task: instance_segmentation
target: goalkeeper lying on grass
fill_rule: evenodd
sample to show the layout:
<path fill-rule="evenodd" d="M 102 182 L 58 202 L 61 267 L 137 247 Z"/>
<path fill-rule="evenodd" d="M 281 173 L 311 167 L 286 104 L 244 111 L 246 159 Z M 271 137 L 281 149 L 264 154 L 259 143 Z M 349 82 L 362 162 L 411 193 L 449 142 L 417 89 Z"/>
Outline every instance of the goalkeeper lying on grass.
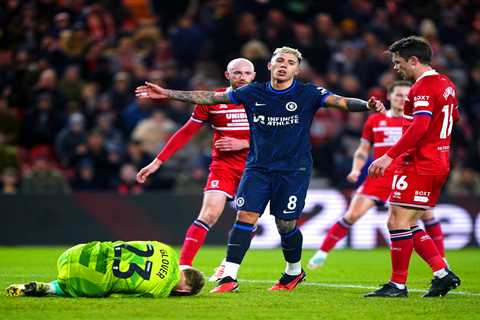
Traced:
<path fill-rule="evenodd" d="M 58 274 L 57 279 L 49 283 L 37 282 L 10 285 L 7 289 L 7 294 L 13 296 L 44 296 L 49 294 L 72 297 L 105 297 L 113 295 L 118 296 L 159 297 L 195 295 L 201 290 L 205 283 L 202 273 L 194 268 L 180 270 L 176 253 L 171 247 L 157 241 L 105 242 L 94 241 L 89 243 L 76 245 L 63 253 L 57 261 Z"/>

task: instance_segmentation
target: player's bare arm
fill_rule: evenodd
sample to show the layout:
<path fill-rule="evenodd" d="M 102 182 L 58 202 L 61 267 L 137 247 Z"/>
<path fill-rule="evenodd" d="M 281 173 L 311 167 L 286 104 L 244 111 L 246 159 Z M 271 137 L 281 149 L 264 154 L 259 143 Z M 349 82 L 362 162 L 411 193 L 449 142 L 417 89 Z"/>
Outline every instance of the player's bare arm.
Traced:
<path fill-rule="evenodd" d="M 372 97 L 367 101 L 361 99 L 355 98 L 349 98 L 336 95 L 331 95 L 326 98 L 325 104 L 327 107 L 331 107 L 345 110 L 351 112 L 359 112 L 374 111 L 384 113 L 386 110 L 382 102 Z"/>
<path fill-rule="evenodd" d="M 347 180 L 353 183 L 357 182 L 359 177 L 361 173 L 361 171 L 367 160 L 369 151 L 370 151 L 370 143 L 365 141 L 361 141 L 354 154 L 353 159 L 352 168 L 350 172 L 347 177 Z"/>
<path fill-rule="evenodd" d="M 152 174 L 158 170 L 163 163 L 162 161 L 156 158 L 151 162 L 151 163 L 141 169 L 137 174 L 136 179 L 138 183 L 145 183 L 146 179 Z"/>
<path fill-rule="evenodd" d="M 223 137 L 215 142 L 215 147 L 221 151 L 237 151 L 250 148 L 249 147 L 249 140 L 243 139 L 238 139 L 231 137 Z"/>
<path fill-rule="evenodd" d="M 187 102 L 198 104 L 210 105 L 224 103 L 231 103 L 230 99 L 227 92 L 201 91 L 186 91 L 172 90 L 166 89 L 152 83 L 146 82 L 145 81 L 145 85 L 137 87 L 135 91 L 136 97 L 142 99 L 172 99 Z"/>

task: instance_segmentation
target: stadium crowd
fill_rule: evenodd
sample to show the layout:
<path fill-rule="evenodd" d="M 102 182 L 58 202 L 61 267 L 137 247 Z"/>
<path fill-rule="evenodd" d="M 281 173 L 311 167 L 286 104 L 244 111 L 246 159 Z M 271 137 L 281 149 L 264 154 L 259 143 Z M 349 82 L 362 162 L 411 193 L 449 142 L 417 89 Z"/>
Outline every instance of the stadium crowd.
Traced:
<path fill-rule="evenodd" d="M 372 95 L 385 100 L 386 88 L 398 77 L 391 69 L 391 58 L 385 52 L 387 45 L 401 37 L 416 34 L 424 36 L 433 45 L 435 70 L 448 74 L 458 87 L 462 119 L 454 126 L 452 170 L 445 192 L 452 195 L 480 195 L 480 98 L 480 8 L 468 0 L 445 0 L 421 2 L 402 0 L 378 1 L 358 0 L 344 1 L 341 5 L 327 1 L 212 0 L 208 1 L 168 1 L 128 0 L 121 1 L 55 0 L 20 1 L 8 0 L 0 5 L 0 168 L 3 193 L 56 193 L 92 190 L 115 190 L 122 194 L 140 193 L 146 190 L 201 190 L 208 171 L 210 156 L 210 135 L 208 129 L 163 166 L 154 179 L 141 186 L 135 182 L 136 172 L 151 161 L 175 130 L 188 120 L 193 106 L 178 101 L 148 102 L 135 99 L 133 88 L 147 80 L 173 89 L 192 90 L 214 89 L 225 86 L 223 71 L 229 59 L 241 56 L 250 59 L 256 67 L 257 81 L 268 80 L 266 65 L 273 50 L 284 45 L 297 48 L 304 54 L 303 69 L 300 79 L 324 86 L 341 95 L 366 99 Z M 367 115 L 344 113 L 334 109 L 318 111 L 311 129 L 316 185 L 353 189 L 345 179 Z"/>

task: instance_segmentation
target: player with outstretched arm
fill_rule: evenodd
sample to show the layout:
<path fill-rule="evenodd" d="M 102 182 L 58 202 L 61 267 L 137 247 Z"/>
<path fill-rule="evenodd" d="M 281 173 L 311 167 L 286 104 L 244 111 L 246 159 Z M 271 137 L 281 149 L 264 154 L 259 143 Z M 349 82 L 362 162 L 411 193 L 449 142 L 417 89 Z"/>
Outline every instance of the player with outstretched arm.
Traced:
<path fill-rule="evenodd" d="M 210 172 L 205 186 L 202 206 L 198 216 L 189 227 L 186 233 L 180 255 L 180 264 L 181 268 L 192 266 L 193 260 L 203 244 L 209 231 L 220 217 L 225 207 L 227 200 L 233 200 L 245 165 L 249 147 L 249 125 L 243 104 L 222 103 L 211 105 L 199 104 L 195 106 L 191 117 L 184 126 L 177 131 L 169 140 L 153 161 L 138 172 L 136 180 L 140 183 L 144 183 L 148 177 L 159 169 L 161 165 L 181 148 L 208 122 L 214 131 L 212 145 L 212 160 L 210 166 Z M 221 92 L 235 90 L 252 82 L 255 76 L 254 66 L 248 59 L 238 58 L 228 62 L 225 78 L 229 80 L 230 87 L 217 90 Z M 148 98 L 157 98 L 153 93 Z"/>
<path fill-rule="evenodd" d="M 271 75 L 271 81 L 264 83 L 254 83 L 228 92 L 184 91 L 168 90 L 152 84 L 147 84 L 136 89 L 137 96 L 154 96 L 202 104 L 235 103 L 244 105 L 250 127 L 250 148 L 245 169 L 236 195 L 237 218 L 229 235 L 227 254 L 223 276 L 211 292 L 231 292 L 238 289 L 237 274 L 241 263 L 250 245 L 255 224 L 270 201 L 270 212 L 274 216 L 280 237 L 286 268 L 280 279 L 270 290 L 293 290 L 306 275 L 301 265 L 301 258 L 303 238 L 296 222 L 303 210 L 311 173 L 312 162 L 309 130 L 315 113 L 321 107 L 333 107 L 355 112 L 363 112 L 371 110 L 384 112 L 385 108 L 381 102 L 372 97 L 368 102 L 360 99 L 343 97 L 333 94 L 324 88 L 294 80 L 300 70 L 301 52 L 286 46 L 275 50 L 268 65 Z"/>

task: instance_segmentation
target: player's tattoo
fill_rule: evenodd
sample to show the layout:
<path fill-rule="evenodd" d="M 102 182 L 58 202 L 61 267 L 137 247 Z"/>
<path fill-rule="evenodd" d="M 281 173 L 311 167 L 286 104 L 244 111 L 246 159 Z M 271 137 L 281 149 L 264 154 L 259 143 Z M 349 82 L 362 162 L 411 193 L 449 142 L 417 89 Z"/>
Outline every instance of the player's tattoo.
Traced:
<path fill-rule="evenodd" d="M 353 98 L 348 98 L 340 96 L 334 95 L 329 95 L 326 100 L 325 103 L 327 107 L 332 107 L 346 110 L 352 112 L 364 112 L 369 110 L 367 102 L 361 99 Z"/>
<path fill-rule="evenodd" d="M 231 103 L 231 101 L 227 93 L 227 92 L 198 91 L 185 91 L 171 90 L 167 90 L 167 94 L 169 98 L 182 101 L 198 104 L 212 105 L 222 103 Z"/>
<path fill-rule="evenodd" d="M 346 98 L 347 104 L 347 109 L 351 112 L 362 112 L 369 111 L 368 105 L 367 101 L 361 100 L 363 99 L 351 98 Z"/>
<path fill-rule="evenodd" d="M 338 108 L 342 109 L 347 110 L 347 105 L 346 98 L 336 95 L 329 95 L 325 101 L 326 107 L 331 107 Z"/>
<path fill-rule="evenodd" d="M 275 222 L 277 226 L 277 230 L 278 230 L 280 234 L 284 234 L 290 232 L 294 230 L 296 226 L 296 220 L 284 220 L 277 218 L 275 218 Z"/>

